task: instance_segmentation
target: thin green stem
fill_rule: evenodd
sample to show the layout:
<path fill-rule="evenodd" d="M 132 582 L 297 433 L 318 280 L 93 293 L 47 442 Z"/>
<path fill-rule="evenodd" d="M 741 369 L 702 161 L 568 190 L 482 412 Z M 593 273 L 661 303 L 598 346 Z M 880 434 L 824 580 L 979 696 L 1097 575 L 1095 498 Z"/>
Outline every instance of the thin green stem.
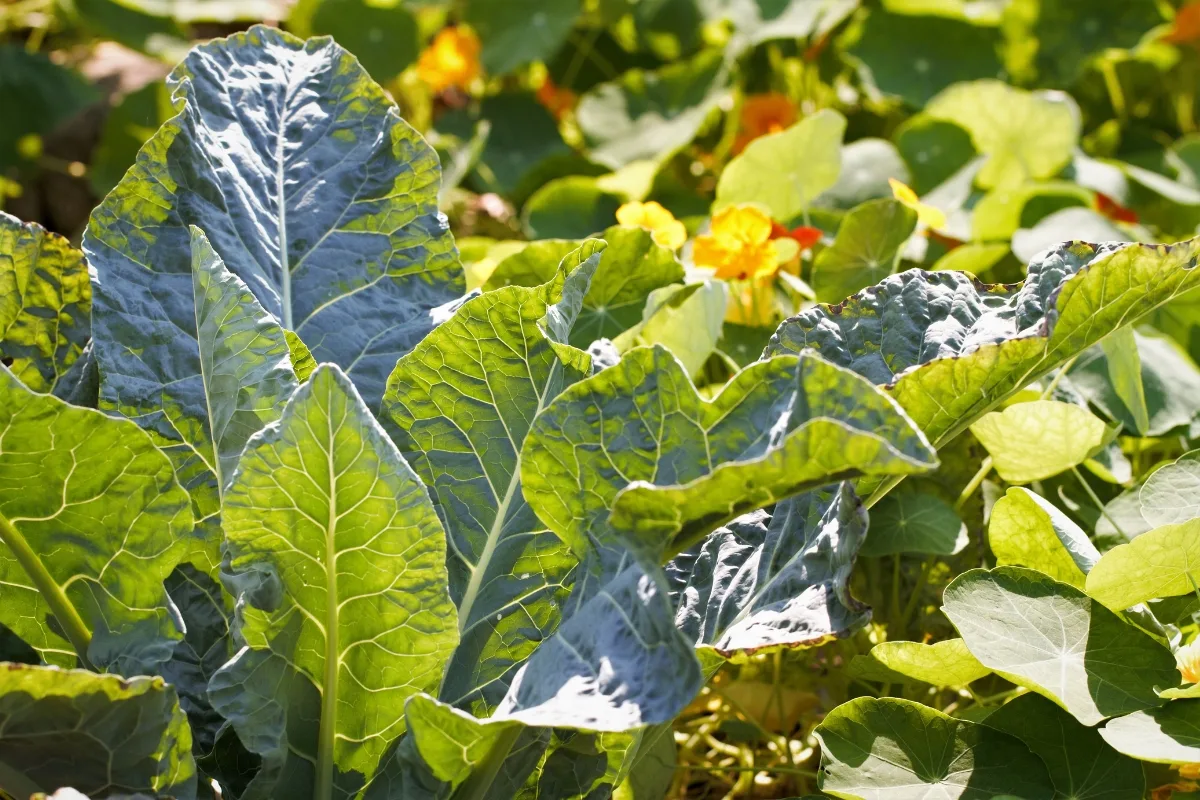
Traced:
<path fill-rule="evenodd" d="M 89 670 L 93 668 L 87 656 L 91 641 L 91 633 L 84 621 L 59 584 L 53 579 L 42 560 L 34 551 L 22 533 L 4 516 L 0 514 L 0 541 L 7 545 L 15 558 L 32 582 L 58 622 L 65 636 L 75 649 L 82 665 Z"/>
<path fill-rule="evenodd" d="M 1102 516 L 1110 523 L 1120 536 L 1124 538 L 1128 538 L 1116 521 L 1108 512 L 1102 502 L 1076 466 L 1072 466 L 1071 469 L 1076 478 L 1097 508 Z"/>
<path fill-rule="evenodd" d="M 983 481 L 993 468 L 993 458 L 989 455 L 982 460 L 980 468 L 963 489 L 955 505 L 955 511 L 960 512 L 970 498 L 979 487 Z"/>
<path fill-rule="evenodd" d="M 1042 400 L 1049 399 L 1062 379 L 1073 365 L 1078 357 L 1078 354 L 1067 360 L 1054 376 L 1050 383 L 1040 396 Z"/>

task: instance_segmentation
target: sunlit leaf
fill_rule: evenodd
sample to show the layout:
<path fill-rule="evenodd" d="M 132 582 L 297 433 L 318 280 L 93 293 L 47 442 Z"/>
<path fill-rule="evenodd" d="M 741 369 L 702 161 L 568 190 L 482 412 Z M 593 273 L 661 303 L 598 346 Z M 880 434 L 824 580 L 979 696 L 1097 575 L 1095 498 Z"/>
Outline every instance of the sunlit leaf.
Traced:
<path fill-rule="evenodd" d="M 988 542 L 999 566 L 1017 566 L 1035 569 L 1058 581 L 1083 589 L 1086 576 L 1100 559 L 1100 554 L 1084 532 L 1068 516 L 1042 497 L 1022 487 L 1012 487 L 993 506 L 988 524 Z"/>
<path fill-rule="evenodd" d="M 987 413 L 971 426 L 971 431 L 992 456 L 997 473 L 1009 483 L 1026 483 L 1047 478 L 1080 464 L 1103 445 L 1107 429 L 1104 422 L 1082 407 L 1071 403 L 1052 400 L 1038 400 L 1027 403 L 1017 403 L 1001 411 Z"/>
<path fill-rule="evenodd" d="M 1179 524 L 1169 524 L 1139 535 L 1129 543 L 1120 545 L 1105 553 L 1089 574 L 1086 586 L 1088 594 L 1114 611 L 1119 611 L 1152 599 L 1189 594 L 1200 590 L 1200 518 Z"/>
<path fill-rule="evenodd" d="M 896 200 L 888 198 L 870 201 L 850 211 L 842 221 L 833 245 L 822 250 L 814 262 L 811 281 L 819 301 L 837 302 L 856 292 L 881 280 L 894 272 L 900 261 L 902 248 L 916 226 L 917 213 Z"/>
<path fill-rule="evenodd" d="M 1137 712 L 1108 721 L 1099 731 L 1104 740 L 1117 751 L 1142 761 L 1181 764 L 1200 763 L 1200 699 L 1176 700 L 1161 707 Z"/>
<path fill-rule="evenodd" d="M 961 639 L 949 639 L 931 644 L 905 641 L 889 641 L 874 646 L 867 655 L 854 657 L 850 669 L 851 673 L 863 679 L 884 682 L 917 681 L 939 686 L 963 686 L 991 674 L 991 670 L 978 662 Z"/>

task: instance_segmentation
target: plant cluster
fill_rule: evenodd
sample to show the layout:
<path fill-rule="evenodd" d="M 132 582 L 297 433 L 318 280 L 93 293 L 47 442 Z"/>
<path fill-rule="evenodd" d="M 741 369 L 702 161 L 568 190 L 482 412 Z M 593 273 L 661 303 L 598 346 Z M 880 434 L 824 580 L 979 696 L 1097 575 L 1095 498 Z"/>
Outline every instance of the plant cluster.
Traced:
<path fill-rule="evenodd" d="M 1200 183 L 1193 103 L 1200 69 L 1200 4 L 1050 0 L 519 0 L 373 4 L 351 0 L 237 4 L 77 0 L 67 14 L 30 0 L 0 12 L 23 45 L 0 45 L 0 97 L 26 110 L 0 123 L 0 164 L 11 211 L 35 211 L 57 170 L 102 194 L 77 241 L 0 211 L 0 797 L 645 800 L 690 797 L 1185 799 L 1200 789 L 1200 237 Z M 91 35 L 180 64 L 117 102 L 87 164 L 56 156 L 55 128 L 97 93 L 70 65 Z M 231 35 L 190 44 L 219 22 Z M 286 22 L 239 30 L 242 16 Z"/>

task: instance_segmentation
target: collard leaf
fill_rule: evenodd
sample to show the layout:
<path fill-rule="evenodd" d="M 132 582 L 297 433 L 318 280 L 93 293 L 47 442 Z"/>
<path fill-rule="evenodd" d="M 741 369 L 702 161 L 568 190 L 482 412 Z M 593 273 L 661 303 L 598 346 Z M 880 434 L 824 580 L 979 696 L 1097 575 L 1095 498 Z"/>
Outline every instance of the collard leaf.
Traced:
<path fill-rule="evenodd" d="M 1175 700 L 1164 706 L 1134 713 L 1108 721 L 1099 731 L 1104 740 L 1117 751 L 1133 758 L 1154 763 L 1187 764 L 1200 762 L 1200 699 Z"/>
<path fill-rule="evenodd" d="M 890 275 L 899 264 L 902 248 L 916 227 L 917 213 L 894 199 L 886 198 L 868 202 L 850 211 L 841 222 L 834 244 L 820 252 L 813 265 L 812 284 L 819 300 L 836 302 Z"/>
<path fill-rule="evenodd" d="M 444 532 L 424 487 L 380 427 L 346 375 L 335 365 L 322 365 L 288 402 L 279 421 L 259 432 L 250 442 L 224 498 L 223 519 L 231 585 L 239 589 L 240 617 L 235 634 L 248 646 L 215 677 L 209 695 L 237 729 L 245 746 L 269 759 L 290 751 L 296 774 L 309 773 L 315 787 L 345 786 L 370 779 L 389 745 L 404 729 L 400 711 L 409 695 L 435 689 L 458 636 L 457 616 L 447 590 Z M 220 701 L 221 691 L 245 682 L 242 708 Z M 245 709 L 259 692 L 273 713 L 248 714 Z M 310 728 L 319 720 L 314 742 L 292 730 Z M 320 695 L 316 709 L 309 698 Z"/>
<path fill-rule="evenodd" d="M 890 641 L 875 645 L 867 655 L 854 657 L 849 670 L 854 677 L 883 682 L 919 681 L 941 687 L 945 686 L 954 687 L 964 686 L 991 674 L 991 670 L 983 665 L 970 653 L 962 639 L 950 639 L 930 644 L 905 641 Z"/>
<path fill-rule="evenodd" d="M 95 349 L 102 376 L 101 406 L 133 418 L 169 443 L 204 451 L 208 424 L 194 309 L 188 225 L 200 226 L 229 271 L 242 280 L 279 325 L 298 334 L 317 360 L 342 364 L 374 409 L 393 364 L 433 327 L 430 311 L 462 294 L 463 281 L 445 219 L 437 210 L 438 161 L 435 152 L 400 119 L 396 108 L 351 56 L 328 39 L 306 43 L 278 30 L 256 27 L 247 32 L 199 46 L 171 76 L 177 114 L 148 141 L 128 174 L 93 214 L 83 242 L 93 274 Z M 279 109 L 278 114 L 249 114 L 255 108 Z"/>
<path fill-rule="evenodd" d="M 1080 127 L 1079 111 L 1068 95 L 1026 91 L 995 80 L 981 80 L 952 86 L 931 100 L 924 110 L 930 117 L 959 125 L 970 133 L 976 149 L 989 157 L 976 179 L 983 188 L 1011 188 L 1029 179 L 1042 179 L 1052 177 L 1068 164 L 1078 140 Z"/>
<path fill-rule="evenodd" d="M 1190 594 L 1200 589 L 1200 519 L 1192 519 L 1185 523 L 1165 525 L 1138 536 L 1129 543 L 1119 545 L 1103 555 L 1088 576 L 1086 588 L 1089 595 L 1112 610 L 1119 611 L 1153 599 Z"/>
<path fill-rule="evenodd" d="M 705 118 L 724 94 L 727 78 L 726 67 L 721 51 L 705 51 L 688 60 L 675 63 L 656 71 L 630 70 L 614 81 L 598 85 L 583 96 L 577 109 L 577 120 L 589 147 L 589 156 L 599 163 L 615 169 L 635 161 L 646 159 L 662 161 L 691 141 Z"/>
<path fill-rule="evenodd" d="M 1142 486 L 1139 495 L 1142 516 L 1150 526 L 1158 526 L 1184 522 L 1200 516 L 1200 451 L 1190 451 L 1174 462 L 1157 470 L 1148 477 Z"/>
<path fill-rule="evenodd" d="M 464 19 L 478 33 L 483 45 L 481 59 L 487 71 L 501 76 L 531 61 L 545 61 L 555 54 L 566 38 L 581 10 L 580 0 L 509 0 L 500 4 L 489 0 L 469 0 L 465 4 Z"/>
<path fill-rule="evenodd" d="M 35 391 L 60 393 L 59 389 L 69 369 L 81 356 L 90 334 L 91 289 L 82 253 L 70 246 L 66 240 L 33 223 L 24 223 L 0 211 L 0 353 L 14 375 Z"/>
<path fill-rule="evenodd" d="M 1005 678 L 1040 693 L 1062 706 L 1084 725 L 1092 726 L 1106 718 L 1161 705 L 1154 688 L 1177 685 L 1178 677 L 1171 652 L 1074 587 L 1034 571 L 1015 567 L 1000 567 L 990 571 L 972 570 L 961 575 L 945 590 L 943 609 L 976 659 Z"/>
<path fill-rule="evenodd" d="M 777 503 L 773 513 L 753 512 L 710 534 L 701 545 L 674 558 L 666 568 L 676 608 L 676 626 L 700 649 L 709 650 L 722 657 L 739 659 L 767 649 L 814 647 L 852 632 L 869 620 L 869 609 L 850 596 L 848 581 L 859 545 L 866 531 L 866 514 L 848 482 L 835 488 L 805 493 Z"/>
<path fill-rule="evenodd" d="M 1009 794 L 1027 800 L 1051 800 L 1056 795 L 1044 765 L 1021 741 L 993 729 L 949 716 L 915 702 L 893 698 L 881 699 L 862 697 L 835 708 L 813 732 L 823 747 L 819 786 L 824 793 L 850 800 L 907 800 L 920 797 L 954 797 L 963 800 L 986 800 Z"/>
<path fill-rule="evenodd" d="M 278 417 L 279 410 L 299 385 L 291 364 L 292 344 L 274 318 L 264 310 L 246 284 L 227 269 L 202 232 L 193 226 L 191 237 L 196 334 L 209 428 L 212 438 L 211 449 L 204 454 L 205 461 L 223 486 L 231 480 L 237 461 L 250 437 Z"/>
<path fill-rule="evenodd" d="M 1079 405 L 1055 400 L 1036 400 L 1031 402 L 1013 404 L 1002 411 L 987 413 L 971 426 L 971 431 L 992 456 L 997 473 L 1008 483 L 1028 483 L 1054 476 L 1081 463 L 1103 446 L 1107 431 L 1104 422 Z"/>
<path fill-rule="evenodd" d="M 582 298 L 604 252 L 604 244 L 592 239 L 569 255 L 550 282 L 534 289 L 516 286 L 493 290 L 469 301 L 395 366 L 383 404 L 384 421 L 403 455 L 425 482 L 446 526 L 451 555 L 449 569 L 452 596 L 457 605 L 461 639 L 440 689 L 441 700 L 489 712 L 504 694 L 513 672 L 559 624 L 570 574 L 578 562 L 561 540 L 540 522 L 525 501 L 520 480 L 521 449 L 533 420 L 563 388 L 591 373 L 588 354 L 565 344 L 580 313 Z"/>
<path fill-rule="evenodd" d="M 173 688 L 159 678 L 139 677 L 127 679 L 84 671 L 3 663 L 0 667 L 0 764 L 7 790 L 16 791 L 17 781 L 23 782 L 21 797 L 37 791 L 52 793 L 65 782 L 91 797 L 108 797 L 123 793 L 143 793 L 154 796 L 195 797 L 196 771 L 191 752 L 191 734 Z"/>
<path fill-rule="evenodd" d="M 926 553 L 952 556 L 964 549 L 969 541 L 966 526 L 952 507 L 933 494 L 907 492 L 888 496 L 872 510 L 870 531 L 860 551 L 862 555 L 878 557 L 900 553 Z"/>
<path fill-rule="evenodd" d="M 1020 739 L 1045 765 L 1056 790 L 1056 798 L 1079 800 L 1123 800 L 1145 796 L 1146 780 L 1140 764 L 1116 751 L 1105 742 L 1100 732 L 1084 726 L 1049 700 L 1034 694 L 1025 694 L 1014 699 L 987 716 L 982 724 Z"/>
<path fill-rule="evenodd" d="M 178 484 L 170 462 L 135 424 L 32 392 L 0 366 L 0 430 L 4 431 L 0 460 L 0 582 L 5 586 L 0 621 L 36 649 L 48 663 L 73 667 L 79 657 L 92 666 L 126 675 L 158 674 L 180 636 L 162 583 L 179 560 L 193 526 L 187 494 Z"/>
<path fill-rule="evenodd" d="M 1078 243 L 1063 244 L 1029 266 L 1029 278 L 1019 287 L 986 287 L 956 273 L 911 270 L 888 278 L 834 308 L 818 306 L 783 322 L 765 350 L 767 356 L 813 348 L 833 362 L 862 374 L 894 397 L 935 445 L 944 444 L 1015 392 L 1098 341 L 1111 330 L 1131 322 L 1200 283 L 1200 273 L 1195 267 L 1200 241 L 1165 246 L 1132 245 L 1100 247 Z"/>
<path fill-rule="evenodd" d="M 682 265 L 671 251 L 655 243 L 650 231 L 620 225 L 607 228 L 601 235 L 607 243 L 569 337 L 569 344 L 583 349 L 601 337 L 612 339 L 641 321 L 645 303 L 653 291 L 682 281 L 685 277 Z M 484 287 L 488 290 L 511 285 L 531 287 L 549 282 L 558 270 L 561 260 L 581 243 L 562 240 L 535 241 L 521 251 L 500 262 Z"/>
<path fill-rule="evenodd" d="M 535 421 L 522 454 L 522 480 L 527 500 L 541 519 L 579 554 L 617 530 L 654 562 L 691 547 L 718 526 L 740 515 L 810 489 L 863 474 L 909 474 L 930 469 L 937 460 L 925 441 L 893 403 L 860 378 L 809 354 L 760 362 L 739 373 L 711 403 L 701 398 L 680 363 L 661 347 L 634 349 L 614 366 L 565 390 Z"/>
<path fill-rule="evenodd" d="M 1083 589 L 1085 578 L 1102 556 L 1083 530 L 1051 503 L 1033 492 L 1021 487 L 1013 487 L 993 506 L 988 527 L 989 544 L 999 566 L 1019 566 L 1037 570 L 1058 581 Z"/>
<path fill-rule="evenodd" d="M 756 138 L 726 166 L 718 182 L 714 211 L 732 205 L 754 202 L 765 207 L 774 219 L 787 222 L 803 214 L 817 197 L 835 185 L 842 167 L 841 147 L 846 127 L 846 118 L 830 108 L 805 117 L 784 131 Z"/>

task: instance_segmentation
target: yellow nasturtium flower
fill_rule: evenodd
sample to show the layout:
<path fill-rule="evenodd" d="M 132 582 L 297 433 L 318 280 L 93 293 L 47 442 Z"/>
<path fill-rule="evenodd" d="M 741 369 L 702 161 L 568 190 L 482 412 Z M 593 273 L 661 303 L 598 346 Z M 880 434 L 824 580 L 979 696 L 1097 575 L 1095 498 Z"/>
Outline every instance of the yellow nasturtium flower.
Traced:
<path fill-rule="evenodd" d="M 687 240 L 687 232 L 685 226 L 674 217 L 671 212 L 658 203 L 651 201 L 646 203 L 638 202 L 629 202 L 622 205 L 616 212 L 616 219 L 622 225 L 642 228 L 651 231 L 653 240 L 659 245 L 672 250 L 678 250 Z"/>
<path fill-rule="evenodd" d="M 743 279 L 775 274 L 778 267 L 778 252 L 775 242 L 771 239 L 772 219 L 760 209 L 750 204 L 724 208 L 713 216 L 710 232 L 696 237 L 692 257 L 697 266 L 714 268 L 716 277 L 724 279 Z"/>
<path fill-rule="evenodd" d="M 889 183 L 892 189 L 894 197 L 903 204 L 917 212 L 918 220 L 930 228 L 944 228 L 947 221 L 943 211 L 931 205 L 921 202 L 916 193 L 908 186 L 893 178 L 889 178 Z"/>
<path fill-rule="evenodd" d="M 1200 639 L 1182 647 L 1175 652 L 1177 667 L 1186 683 L 1200 683 Z"/>
<path fill-rule="evenodd" d="M 481 44 L 475 33 L 468 28 L 460 25 L 444 28 L 438 32 L 428 47 L 421 53 L 417 65 L 417 74 L 420 80 L 427 84 L 433 91 L 438 92 L 454 87 L 465 89 L 483 73 L 479 58 Z"/>

